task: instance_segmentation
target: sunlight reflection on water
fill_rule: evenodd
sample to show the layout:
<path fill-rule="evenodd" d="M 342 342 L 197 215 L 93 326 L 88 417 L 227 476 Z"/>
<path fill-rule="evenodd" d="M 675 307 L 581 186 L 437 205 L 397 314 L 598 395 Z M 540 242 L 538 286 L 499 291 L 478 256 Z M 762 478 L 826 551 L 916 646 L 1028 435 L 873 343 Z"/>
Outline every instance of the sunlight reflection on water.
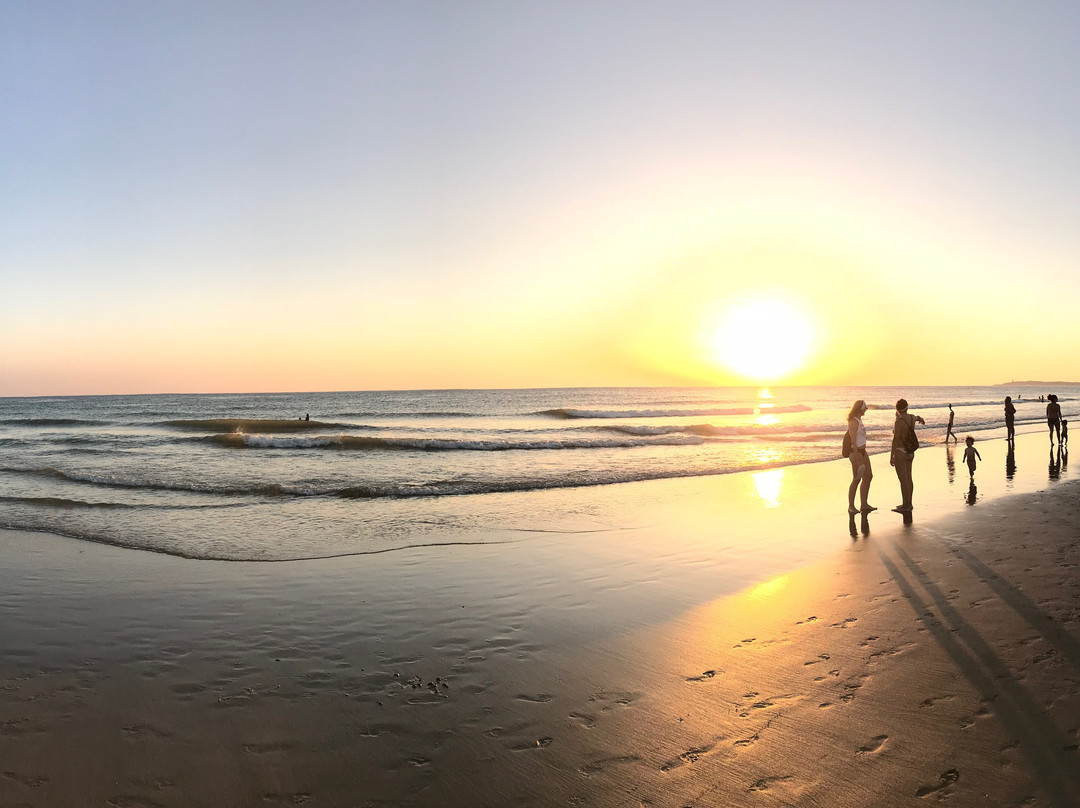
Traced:
<path fill-rule="evenodd" d="M 781 497 L 783 481 L 785 470 L 780 468 L 755 473 L 751 475 L 751 479 L 754 492 L 764 503 L 766 508 L 777 508 L 781 503 Z"/>

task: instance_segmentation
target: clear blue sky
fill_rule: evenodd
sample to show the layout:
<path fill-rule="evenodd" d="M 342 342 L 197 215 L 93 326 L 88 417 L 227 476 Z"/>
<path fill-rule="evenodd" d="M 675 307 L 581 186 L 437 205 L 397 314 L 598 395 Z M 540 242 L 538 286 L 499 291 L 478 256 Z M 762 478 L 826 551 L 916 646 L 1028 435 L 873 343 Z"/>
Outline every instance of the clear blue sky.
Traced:
<path fill-rule="evenodd" d="M 1080 58 L 1080 7 L 1066 3 L 545 2 L 73 3 L 0 1 L 0 342 L 0 394 L 201 390 L 672 383 L 712 381 L 693 358 L 693 336 L 671 324 L 698 318 L 697 297 L 716 304 L 767 276 L 767 289 L 797 295 L 831 334 L 807 381 L 974 383 L 1033 376 L 1080 378 L 1077 259 L 1080 255 Z M 862 354 L 840 361 L 848 297 L 862 300 L 850 328 L 869 331 Z M 922 362 L 888 366 L 890 344 L 907 333 L 913 319 Z M 1055 358 L 1043 349 L 1052 327 Z"/>

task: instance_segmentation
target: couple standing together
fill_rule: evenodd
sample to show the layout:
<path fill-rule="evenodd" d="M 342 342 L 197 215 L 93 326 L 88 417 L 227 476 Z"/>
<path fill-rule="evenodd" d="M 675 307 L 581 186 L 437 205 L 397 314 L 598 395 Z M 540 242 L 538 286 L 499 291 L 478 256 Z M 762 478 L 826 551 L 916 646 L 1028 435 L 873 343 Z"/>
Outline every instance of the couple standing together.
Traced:
<path fill-rule="evenodd" d="M 853 478 L 849 488 L 849 514 L 866 513 L 877 509 L 868 503 L 868 493 L 873 475 L 866 447 L 866 433 L 862 418 L 868 408 L 864 400 L 856 400 L 848 416 L 848 433 L 851 445 L 850 459 L 852 468 Z M 908 403 L 904 398 L 896 402 L 896 419 L 894 425 L 890 463 L 895 469 L 901 487 L 902 503 L 892 510 L 905 514 L 912 510 L 912 463 L 915 451 L 918 447 L 918 440 L 915 431 L 915 423 L 926 424 L 922 417 L 907 413 Z M 855 492 L 860 492 L 861 506 L 858 510 L 855 506 Z"/>

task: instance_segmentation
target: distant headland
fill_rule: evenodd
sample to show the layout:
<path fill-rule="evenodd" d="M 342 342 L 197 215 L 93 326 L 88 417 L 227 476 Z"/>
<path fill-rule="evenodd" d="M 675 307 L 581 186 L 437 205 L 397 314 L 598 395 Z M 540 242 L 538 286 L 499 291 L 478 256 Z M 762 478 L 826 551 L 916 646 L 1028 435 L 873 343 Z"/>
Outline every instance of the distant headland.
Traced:
<path fill-rule="evenodd" d="M 1072 381 L 1055 381 L 1033 380 L 1018 380 L 1005 383 L 1000 383 L 993 385 L 999 387 L 1024 385 L 1029 386 L 1044 385 L 1042 386 L 1061 385 L 1080 385 L 1080 382 Z"/>

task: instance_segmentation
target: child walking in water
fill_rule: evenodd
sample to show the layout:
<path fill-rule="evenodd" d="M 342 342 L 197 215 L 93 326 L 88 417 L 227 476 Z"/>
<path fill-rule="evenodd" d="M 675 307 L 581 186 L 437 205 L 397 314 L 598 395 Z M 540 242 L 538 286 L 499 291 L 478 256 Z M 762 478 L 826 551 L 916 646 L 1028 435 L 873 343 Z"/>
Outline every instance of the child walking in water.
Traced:
<path fill-rule="evenodd" d="M 969 469 L 970 476 L 973 479 L 976 467 L 976 458 L 981 461 L 981 456 L 976 448 L 974 448 L 974 437 L 968 436 L 965 441 L 966 447 L 964 454 L 964 459 Z"/>

